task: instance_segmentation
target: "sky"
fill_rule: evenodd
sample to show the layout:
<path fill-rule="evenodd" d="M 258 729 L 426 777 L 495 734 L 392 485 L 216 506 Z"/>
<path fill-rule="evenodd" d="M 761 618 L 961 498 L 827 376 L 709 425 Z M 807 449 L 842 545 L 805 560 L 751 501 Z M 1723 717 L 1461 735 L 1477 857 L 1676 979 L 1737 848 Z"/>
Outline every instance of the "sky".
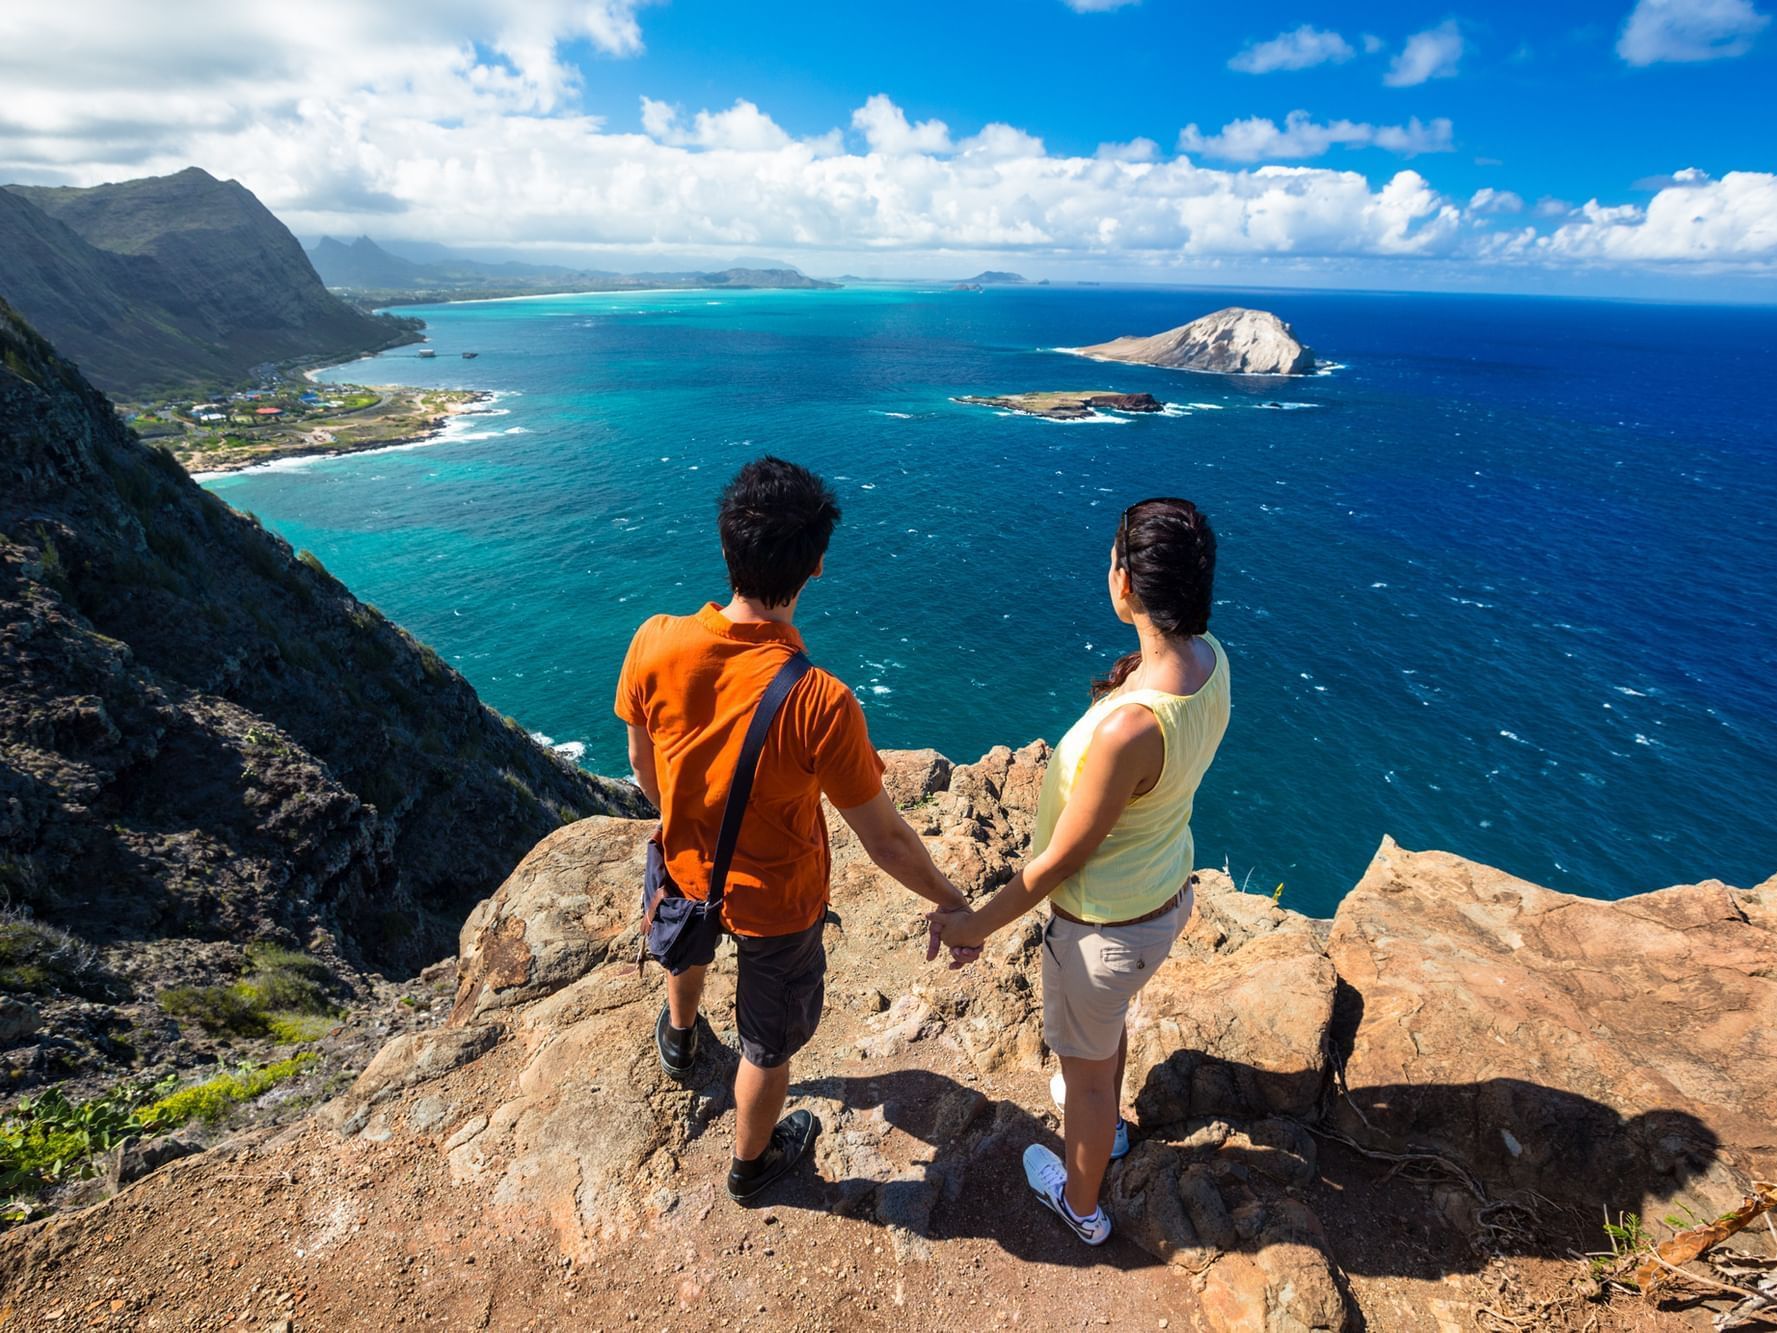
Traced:
<path fill-rule="evenodd" d="M 1186 0 L 958 0 L 839 5 L 765 0 L 304 0 L 304 4 L 0 0 L 0 182 L 90 184 L 199 166 L 247 185 L 301 237 L 368 235 L 618 269 L 776 258 L 819 274 L 963 276 L 985 266 L 1067 280 L 1482 290 L 1777 301 L 1777 39 L 1772 0 L 1587 0 L 1249 6 Z"/>

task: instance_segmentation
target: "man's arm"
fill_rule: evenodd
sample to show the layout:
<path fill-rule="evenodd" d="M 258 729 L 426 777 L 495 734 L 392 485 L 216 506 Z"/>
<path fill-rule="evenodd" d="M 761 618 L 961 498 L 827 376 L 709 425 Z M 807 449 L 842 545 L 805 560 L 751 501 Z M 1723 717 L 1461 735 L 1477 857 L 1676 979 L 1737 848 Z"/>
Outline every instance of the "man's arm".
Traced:
<path fill-rule="evenodd" d="M 664 814 L 656 766 L 654 748 L 645 728 L 634 724 L 628 724 L 628 745 L 629 761 L 639 786 L 658 812 Z"/>
<path fill-rule="evenodd" d="M 874 798 L 864 804 L 840 810 L 840 814 L 857 835 L 866 853 L 874 863 L 895 880 L 916 894 L 944 909 L 967 909 L 967 900 L 937 868 L 919 835 L 907 824 L 886 792 L 879 788 Z"/>

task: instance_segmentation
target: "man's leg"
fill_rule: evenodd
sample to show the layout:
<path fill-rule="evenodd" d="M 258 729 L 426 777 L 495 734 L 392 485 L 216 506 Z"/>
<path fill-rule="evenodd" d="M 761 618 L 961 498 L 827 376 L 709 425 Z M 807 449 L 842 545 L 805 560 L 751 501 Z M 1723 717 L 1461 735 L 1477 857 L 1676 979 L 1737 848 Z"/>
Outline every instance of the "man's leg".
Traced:
<path fill-rule="evenodd" d="M 707 965 L 698 965 L 675 975 L 669 975 L 667 981 L 667 993 L 670 1021 L 673 1027 L 683 1030 L 691 1028 L 695 1024 L 704 988 Z"/>
<path fill-rule="evenodd" d="M 730 1196 L 748 1203 L 791 1169 L 806 1153 L 820 1129 L 819 1121 L 805 1109 L 780 1119 L 787 1096 L 790 1058 L 811 1038 L 818 1024 L 824 996 L 825 957 L 819 921 L 809 929 L 790 936 L 737 939 L 736 1019 L 742 1057 L 735 1077 L 736 1125 L 734 1156 L 728 1183 Z"/>
<path fill-rule="evenodd" d="M 742 1057 L 735 1077 L 736 1125 L 734 1157 L 743 1161 L 750 1161 L 760 1156 L 768 1145 L 786 1100 L 789 1077 L 789 1061 L 772 1068 L 763 1068 Z"/>

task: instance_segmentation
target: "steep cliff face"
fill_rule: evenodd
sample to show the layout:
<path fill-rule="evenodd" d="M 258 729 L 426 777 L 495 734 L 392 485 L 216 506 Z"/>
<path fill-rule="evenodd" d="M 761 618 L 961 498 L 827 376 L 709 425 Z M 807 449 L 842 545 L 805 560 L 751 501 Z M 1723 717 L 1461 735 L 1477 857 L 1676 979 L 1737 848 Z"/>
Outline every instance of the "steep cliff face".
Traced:
<path fill-rule="evenodd" d="M 87 188 L 10 186 L 0 202 L 0 297 L 8 300 L 94 381 L 109 391 L 136 392 L 177 384 L 242 378 L 258 365 L 295 359 L 352 356 L 413 337 L 411 327 L 357 310 L 326 290 L 294 236 L 244 187 L 192 167 L 180 173 Z"/>
<path fill-rule="evenodd" d="M 484 705 L 458 673 L 277 537 L 195 486 L 168 455 L 143 445 L 81 376 L 0 302 L 0 906 L 94 946 L 109 980 L 84 986 L 85 998 L 121 1006 L 96 1015 L 79 1006 L 54 967 L 2 955 L 28 948 L 22 935 L 0 951 L 0 987 L 27 992 L 51 1022 L 34 1047 L 9 1061 L 20 1073 L 47 1077 L 80 1069 L 98 1051 L 144 1054 L 178 1038 L 150 1001 L 156 986 L 226 977 L 244 942 L 272 938 L 351 965 L 401 972 L 443 954 L 463 914 L 548 830 L 587 813 L 642 810 L 639 793 L 564 764 Z M 84 1015 L 85 1027 L 57 1034 L 56 1013 Z"/>

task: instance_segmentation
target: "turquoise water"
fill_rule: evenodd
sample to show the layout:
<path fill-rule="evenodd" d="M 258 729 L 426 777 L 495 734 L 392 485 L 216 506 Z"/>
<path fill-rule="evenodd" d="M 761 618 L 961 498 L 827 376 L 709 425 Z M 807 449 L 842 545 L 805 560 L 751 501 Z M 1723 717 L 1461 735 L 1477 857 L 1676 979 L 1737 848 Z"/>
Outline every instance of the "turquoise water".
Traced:
<path fill-rule="evenodd" d="M 686 611 L 726 591 L 713 525 L 715 492 L 740 463 L 768 449 L 818 468 L 839 490 L 846 517 L 800 619 L 814 657 L 856 688 L 882 747 L 934 746 L 959 759 L 1062 731 L 1084 705 L 1087 680 L 1132 642 L 1104 600 L 1104 556 L 1122 506 L 1147 494 L 1186 494 L 1208 509 L 1223 542 L 1215 622 L 1235 666 L 1235 719 L 1198 803 L 1198 856 L 1305 911 L 1329 913 L 1387 832 L 1411 847 L 1444 847 L 1556 887 L 1608 897 L 1713 875 L 1746 885 L 1777 872 L 1777 649 L 1777 474 L 1768 389 L 1777 311 L 1471 297 L 1089 289 L 994 290 L 979 294 L 909 288 L 810 293 L 635 293 L 424 308 L 437 360 L 402 349 L 327 377 L 495 390 L 497 414 L 464 419 L 439 443 L 231 476 L 211 488 L 318 555 L 359 594 L 436 646 L 495 706 L 607 773 L 627 769 L 610 698 L 630 631 L 653 611 Z M 1252 381 L 1090 363 L 1049 350 L 1167 326 L 1234 302 L 1274 309 L 1341 369 L 1300 381 Z M 957 405 L 953 394 L 1084 387 L 1153 392 L 1169 415 L 1063 425 Z"/>

